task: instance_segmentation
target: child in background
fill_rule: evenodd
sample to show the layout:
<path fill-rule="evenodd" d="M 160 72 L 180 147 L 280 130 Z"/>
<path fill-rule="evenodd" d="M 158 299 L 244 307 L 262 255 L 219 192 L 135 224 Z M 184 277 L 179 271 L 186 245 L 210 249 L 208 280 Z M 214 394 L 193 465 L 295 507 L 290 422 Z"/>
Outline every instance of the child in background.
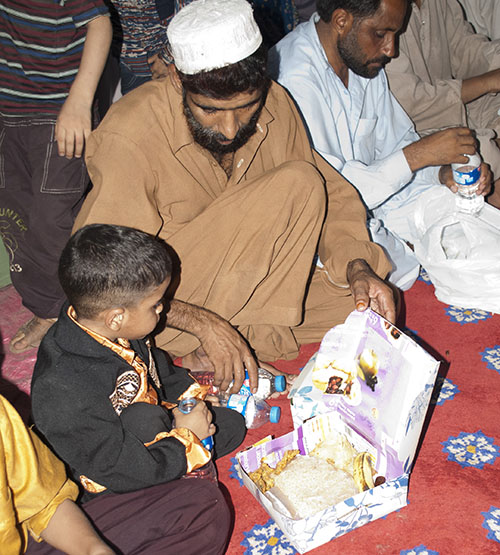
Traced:
<path fill-rule="evenodd" d="M 0 395 L 0 540 L 1 550 L 4 555 L 17 555 L 25 552 L 28 532 L 38 541 L 44 540 L 62 550 L 70 550 L 74 553 L 86 553 L 94 555 L 111 555 L 115 553 L 100 539 L 83 513 L 74 502 L 78 494 L 78 487 L 67 478 L 64 466 L 40 440 L 34 433 L 27 429 L 19 415 L 6 399 Z"/>
<path fill-rule="evenodd" d="M 102 0 L 3 0 L 0 4 L 1 55 L 0 60 L 0 158 L 1 162 L 0 185 L 0 234 L 9 252 L 11 281 L 22 299 L 23 305 L 31 311 L 33 317 L 21 326 L 10 342 L 10 350 L 17 355 L 38 346 L 43 336 L 58 315 L 64 296 L 57 279 L 58 258 L 71 233 L 73 223 L 89 184 L 83 155 L 87 139 L 92 129 L 94 95 L 108 54 L 112 33 L 108 9 Z"/>
<path fill-rule="evenodd" d="M 176 407 L 180 399 L 200 395 L 200 386 L 186 370 L 172 365 L 164 352 L 153 347 L 145 338 L 158 324 L 163 307 L 165 293 L 171 280 L 172 265 L 167 246 L 163 241 L 143 232 L 127 227 L 96 224 L 82 228 L 70 239 L 62 254 L 59 269 L 60 280 L 69 302 L 63 308 L 58 320 L 46 335 L 40 347 L 32 381 L 32 408 L 35 424 L 58 455 L 69 465 L 74 477 L 86 491 L 84 499 L 98 498 L 106 491 L 105 499 L 119 498 L 128 492 L 136 492 L 139 500 L 150 502 L 151 486 L 168 486 L 188 473 L 204 467 L 211 459 L 211 455 L 200 441 L 212 434 L 214 442 L 213 457 L 220 457 L 234 450 L 243 440 L 245 429 L 243 417 L 234 411 L 220 407 L 209 408 L 201 400 L 190 414 L 182 414 Z M 202 483 L 212 486 L 210 503 L 213 507 L 213 515 L 198 531 L 204 538 L 196 537 L 196 531 L 185 532 L 190 548 L 181 543 L 165 543 L 165 553 L 216 553 L 223 552 L 229 528 L 228 509 L 217 487 L 205 480 L 182 480 L 190 484 Z M 201 519 L 199 499 L 188 491 L 181 498 L 185 513 L 182 522 L 190 522 L 195 514 Z M 158 510 L 166 521 L 181 499 L 177 495 L 163 495 L 165 505 Z"/>

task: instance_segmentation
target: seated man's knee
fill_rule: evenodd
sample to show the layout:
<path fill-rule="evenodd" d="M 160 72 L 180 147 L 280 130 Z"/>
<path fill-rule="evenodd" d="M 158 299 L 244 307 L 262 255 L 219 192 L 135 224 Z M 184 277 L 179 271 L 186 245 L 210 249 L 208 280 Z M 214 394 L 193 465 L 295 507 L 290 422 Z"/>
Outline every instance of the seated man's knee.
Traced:
<path fill-rule="evenodd" d="M 305 161 L 291 161 L 282 164 L 274 170 L 277 175 L 273 186 L 281 191 L 289 198 L 303 199 L 314 206 L 324 207 L 326 202 L 326 191 L 324 178 L 314 165 Z"/>

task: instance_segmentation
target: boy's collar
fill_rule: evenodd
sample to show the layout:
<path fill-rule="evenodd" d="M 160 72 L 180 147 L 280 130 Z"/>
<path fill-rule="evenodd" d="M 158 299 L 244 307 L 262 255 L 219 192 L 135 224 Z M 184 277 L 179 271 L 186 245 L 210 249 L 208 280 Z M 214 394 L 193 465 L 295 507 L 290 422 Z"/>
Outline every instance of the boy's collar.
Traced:
<path fill-rule="evenodd" d="M 76 310 L 70 305 L 67 310 L 67 314 L 71 321 L 79 327 L 100 344 L 110 349 L 123 359 L 129 364 L 131 364 L 136 355 L 135 351 L 130 347 L 130 343 L 127 339 L 121 338 L 117 338 L 115 342 L 96 332 L 78 322 L 76 318 Z"/>

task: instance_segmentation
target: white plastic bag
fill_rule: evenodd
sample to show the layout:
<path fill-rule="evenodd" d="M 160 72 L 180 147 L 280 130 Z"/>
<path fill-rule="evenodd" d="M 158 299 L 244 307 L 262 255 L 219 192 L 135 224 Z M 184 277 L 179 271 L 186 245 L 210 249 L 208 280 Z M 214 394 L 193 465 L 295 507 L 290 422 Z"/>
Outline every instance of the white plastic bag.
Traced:
<path fill-rule="evenodd" d="M 435 187 L 423 193 L 416 202 L 414 216 L 415 254 L 434 285 L 436 297 L 444 303 L 465 308 L 471 308 L 500 313 L 500 211 L 486 204 L 478 215 L 474 216 L 458 212 L 455 206 L 455 195 L 445 187 Z"/>

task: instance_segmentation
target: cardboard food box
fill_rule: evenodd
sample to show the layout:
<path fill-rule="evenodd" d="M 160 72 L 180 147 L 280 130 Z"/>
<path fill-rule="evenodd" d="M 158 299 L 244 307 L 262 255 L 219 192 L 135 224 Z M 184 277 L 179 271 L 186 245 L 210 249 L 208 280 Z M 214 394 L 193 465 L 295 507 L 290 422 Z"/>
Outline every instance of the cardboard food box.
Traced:
<path fill-rule="evenodd" d="M 297 379 L 290 394 L 295 430 L 281 437 L 261 443 L 237 455 L 244 484 L 272 517 L 288 539 L 300 553 L 304 553 L 366 523 L 381 517 L 406 505 L 408 478 L 438 369 L 439 363 L 410 338 L 371 310 L 362 313 L 354 311 L 343 325 L 335 327 L 326 334 L 319 350 L 306 365 Z M 329 435 L 330 429 L 344 433 L 357 451 L 368 451 L 373 457 L 377 474 L 386 478 L 385 483 L 347 499 L 308 518 L 294 519 L 279 500 L 270 493 L 263 494 L 247 475 L 259 467 L 263 458 L 274 468 L 288 449 L 299 449 L 301 455 L 306 455 Z"/>

